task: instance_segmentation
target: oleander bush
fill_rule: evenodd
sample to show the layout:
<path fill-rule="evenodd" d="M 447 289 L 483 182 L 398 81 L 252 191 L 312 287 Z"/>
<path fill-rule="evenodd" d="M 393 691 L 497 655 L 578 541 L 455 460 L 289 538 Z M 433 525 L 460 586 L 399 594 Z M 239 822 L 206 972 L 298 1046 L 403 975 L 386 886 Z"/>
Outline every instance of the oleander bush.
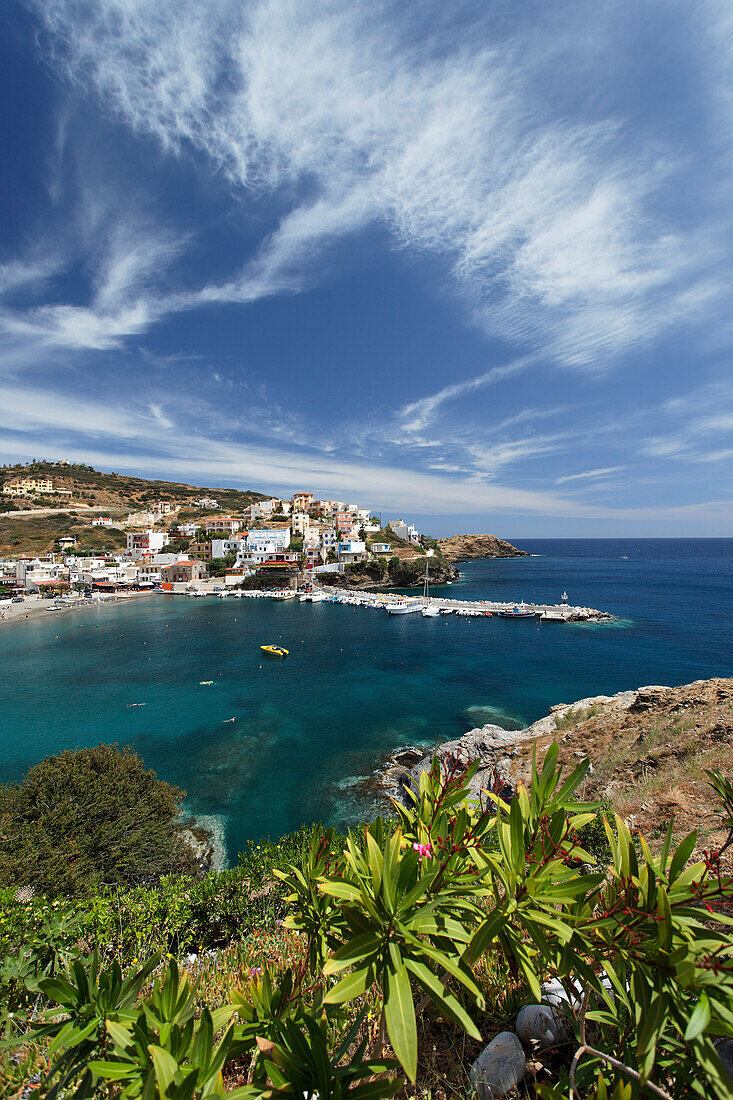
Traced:
<path fill-rule="evenodd" d="M 435 1089 L 438 1046 L 458 1048 L 457 1036 L 474 1052 L 511 1021 L 522 1002 L 538 1002 L 547 979 L 562 983 L 568 998 L 561 1008 L 568 1040 L 539 1059 L 526 1086 L 543 1099 L 733 1097 L 732 1085 L 716 1054 L 715 1040 L 733 1029 L 733 937 L 730 932 L 733 885 L 715 851 L 693 864 L 694 832 L 673 849 L 671 826 L 657 855 L 640 835 L 635 841 L 622 821 L 604 822 L 609 865 L 600 864 L 580 839 L 592 835 L 597 809 L 575 798 L 588 766 L 585 762 L 563 781 L 554 747 L 508 804 L 490 790 L 470 801 L 467 788 L 476 768 L 433 762 L 408 808 L 395 804 L 395 820 L 380 820 L 343 838 L 315 826 L 281 848 L 252 846 L 239 868 L 183 892 L 182 879 L 159 884 L 156 902 L 125 894 L 115 921 L 112 899 L 91 913 L 69 913 L 60 902 L 35 910 L 33 932 L 19 950 L 11 983 L 5 976 L 4 1029 L 24 1069 L 43 1057 L 42 1095 L 190 1098 L 232 1096 L 256 1100 L 282 1096 L 374 1100 L 391 1095 L 408 1079 L 410 1093 Z M 200 933 L 225 917 L 223 935 L 233 937 L 208 966 L 181 968 L 174 956 L 184 949 L 181 927 Z M 142 953 L 125 926 L 150 921 L 160 927 L 170 950 Z M 710 777 L 724 804 L 723 823 L 733 826 L 733 787 L 717 773 Z M 11 984 L 16 1008 L 7 1008 Z"/>

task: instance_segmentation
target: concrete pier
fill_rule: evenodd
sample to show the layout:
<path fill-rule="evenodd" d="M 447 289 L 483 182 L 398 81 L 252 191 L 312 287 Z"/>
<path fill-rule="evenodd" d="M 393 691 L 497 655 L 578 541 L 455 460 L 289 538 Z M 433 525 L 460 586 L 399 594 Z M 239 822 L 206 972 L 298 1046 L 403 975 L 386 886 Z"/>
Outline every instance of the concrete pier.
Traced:
<path fill-rule="evenodd" d="M 454 599 L 438 596 L 429 598 L 429 604 L 443 611 L 457 612 L 462 611 L 493 615 L 516 608 L 530 612 L 540 621 L 561 623 L 582 621 L 599 622 L 608 620 L 612 617 L 608 612 L 586 607 L 572 606 L 565 604 L 550 605 L 519 602 L 481 601 L 471 601 Z M 380 609 L 385 608 L 391 603 L 404 600 L 421 608 L 425 605 L 425 598 L 420 595 L 402 597 L 392 593 L 374 593 L 319 585 L 318 589 L 327 597 L 336 597 L 354 605 Z"/>

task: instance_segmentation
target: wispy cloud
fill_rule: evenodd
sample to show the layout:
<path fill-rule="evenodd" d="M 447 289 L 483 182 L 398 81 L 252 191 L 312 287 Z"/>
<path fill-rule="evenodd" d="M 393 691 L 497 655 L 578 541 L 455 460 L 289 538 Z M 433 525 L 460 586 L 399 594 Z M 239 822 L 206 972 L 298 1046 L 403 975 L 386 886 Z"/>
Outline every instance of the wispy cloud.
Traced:
<path fill-rule="evenodd" d="M 556 484 L 560 485 L 569 482 L 580 480 L 596 480 L 605 478 L 612 474 L 622 470 L 623 466 L 613 466 L 609 467 L 598 468 L 560 477 L 556 479 Z"/>
<path fill-rule="evenodd" d="M 563 123 L 549 117 L 535 87 L 553 51 L 510 38 L 487 11 L 477 27 L 471 7 L 446 30 L 438 4 L 422 4 L 420 24 L 391 0 L 369 7 L 324 0 L 266 0 L 248 7 L 229 0 L 203 6 L 195 0 L 61 0 L 36 7 L 47 28 L 52 55 L 73 80 L 84 82 L 135 131 L 153 135 L 166 151 L 204 153 L 238 188 L 254 194 L 297 196 L 271 237 L 234 278 L 106 317 L 106 323 L 79 316 L 78 337 L 96 346 L 146 327 L 167 312 L 221 302 L 245 302 L 306 287 L 315 276 L 313 261 L 328 244 L 374 221 L 386 225 L 401 245 L 443 256 L 476 317 L 485 327 L 567 365 L 606 369 L 614 356 L 721 306 L 728 283 L 712 271 L 709 235 L 663 218 L 651 201 L 672 184 L 680 166 L 676 149 L 642 145 L 630 151 L 621 139 L 624 117 L 585 120 L 579 103 Z M 572 32 L 558 13 L 555 46 L 572 55 Z M 69 340 L 72 317 L 60 317 L 59 338 Z M 705 273 L 705 294 L 689 294 Z"/>

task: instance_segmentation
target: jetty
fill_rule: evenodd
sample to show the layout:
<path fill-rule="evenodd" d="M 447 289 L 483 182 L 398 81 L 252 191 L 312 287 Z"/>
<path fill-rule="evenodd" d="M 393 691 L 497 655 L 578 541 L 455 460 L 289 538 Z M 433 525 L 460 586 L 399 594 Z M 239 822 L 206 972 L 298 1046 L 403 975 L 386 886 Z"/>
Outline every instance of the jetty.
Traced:
<path fill-rule="evenodd" d="M 470 601 L 437 596 L 429 598 L 427 602 L 431 608 L 437 608 L 439 612 L 446 614 L 452 613 L 469 616 L 492 616 L 504 613 L 510 615 L 516 609 L 526 614 L 515 616 L 519 618 L 534 618 L 544 622 L 562 623 L 575 622 L 603 622 L 612 619 L 610 613 L 587 607 L 572 606 L 565 603 L 552 605 L 531 603 L 520 601 L 507 602 L 486 600 Z M 425 596 L 407 596 L 381 592 L 367 592 L 319 585 L 318 590 L 327 600 L 386 611 L 392 603 L 409 603 L 421 610 L 426 604 Z"/>

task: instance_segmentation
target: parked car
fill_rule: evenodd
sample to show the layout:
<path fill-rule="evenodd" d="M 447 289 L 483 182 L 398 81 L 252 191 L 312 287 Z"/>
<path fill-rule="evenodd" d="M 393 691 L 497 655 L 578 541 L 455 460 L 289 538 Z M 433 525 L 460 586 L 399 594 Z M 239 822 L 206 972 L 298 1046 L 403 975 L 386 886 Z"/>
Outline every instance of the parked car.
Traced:
<path fill-rule="evenodd" d="M 24 597 L 22 596 L 16 596 L 12 597 L 12 602 L 15 603 L 20 603 L 24 602 Z"/>

